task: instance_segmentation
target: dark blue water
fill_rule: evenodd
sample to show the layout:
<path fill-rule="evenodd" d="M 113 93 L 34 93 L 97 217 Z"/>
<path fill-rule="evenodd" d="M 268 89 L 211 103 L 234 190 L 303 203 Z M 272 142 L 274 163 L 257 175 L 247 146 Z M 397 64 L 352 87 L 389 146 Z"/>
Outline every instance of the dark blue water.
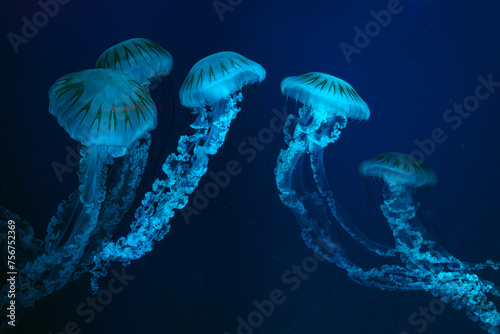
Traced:
<path fill-rule="evenodd" d="M 81 316 L 76 313 L 80 304 L 88 305 L 91 294 L 88 276 L 43 299 L 18 322 L 16 333 L 238 333 L 238 317 L 252 323 L 239 333 L 411 333 L 484 333 L 480 326 L 449 305 L 442 306 L 427 292 L 389 292 L 358 285 L 332 264 L 322 262 L 307 276 L 289 275 L 288 270 L 314 255 L 304 244 L 294 215 L 279 200 L 273 173 L 279 149 L 285 146 L 279 133 L 252 159 L 239 153 L 236 147 L 269 125 L 275 107 L 281 113 L 286 104 L 278 86 L 284 77 L 312 71 L 328 72 L 349 82 L 370 106 L 371 116 L 367 122 L 347 127 L 339 141 L 328 149 L 325 164 L 333 187 L 348 214 L 361 221 L 367 195 L 356 166 L 363 160 L 389 150 L 416 154 L 437 172 L 439 184 L 427 193 L 425 208 L 435 224 L 437 234 L 453 254 L 466 261 L 500 260 L 499 191 L 500 83 L 500 3 L 493 1 L 402 0 L 399 6 L 383 1 L 253 1 L 247 0 L 214 2 L 209 0 L 165 1 L 68 1 L 21 44 L 9 41 L 10 32 L 22 37 L 23 17 L 32 23 L 42 9 L 40 3 L 8 0 L 4 2 L 0 17 L 2 37 L 2 96 L 0 130 L 0 203 L 32 223 L 38 236 L 42 238 L 48 221 L 59 205 L 77 186 L 76 169 L 63 175 L 61 183 L 52 167 L 53 162 L 65 163 L 68 148 L 78 147 L 48 112 L 48 89 L 61 75 L 93 67 L 102 50 L 134 36 L 152 39 L 174 55 L 172 78 L 178 125 L 169 135 L 175 142 L 188 122 L 188 110 L 179 105 L 177 93 L 191 66 L 201 58 L 218 51 L 232 50 L 260 63 L 268 72 L 261 86 L 248 89 L 238 122 L 234 123 L 222 149 L 209 166 L 209 172 L 222 171 L 229 160 L 238 160 L 243 170 L 208 206 L 186 224 L 181 215 L 174 216 L 171 232 L 151 252 L 125 269 L 129 279 L 107 306 Z M 375 23 L 373 13 L 389 8 L 396 12 L 382 26 Z M 255 316 L 259 304 L 273 297 L 280 301 L 263 316 Z M 480 91 L 485 99 L 474 105 L 476 89 L 484 80 L 494 82 Z M 470 111 L 461 115 L 447 110 L 467 101 Z M 364 40 L 356 38 L 356 29 L 372 29 Z M 499 273 L 485 272 L 482 277 L 495 280 Z M 205 175 L 199 187 L 211 180 Z M 346 237 L 346 247 L 356 245 Z M 345 51 L 347 43 L 356 52 Z M 105 286 L 112 275 L 102 280 Z"/>

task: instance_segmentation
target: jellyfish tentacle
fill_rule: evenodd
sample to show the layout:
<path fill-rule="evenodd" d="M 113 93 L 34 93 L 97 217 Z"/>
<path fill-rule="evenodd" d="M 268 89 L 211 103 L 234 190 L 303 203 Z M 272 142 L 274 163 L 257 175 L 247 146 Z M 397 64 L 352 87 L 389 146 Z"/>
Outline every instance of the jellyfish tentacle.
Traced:
<path fill-rule="evenodd" d="M 324 167 L 323 156 L 324 158 L 324 150 L 323 148 L 311 154 L 310 155 L 311 170 L 318 189 L 319 194 L 328 208 L 335 220 L 350 236 L 361 244 L 367 249 L 381 256 L 393 256 L 396 254 L 395 250 L 379 244 L 368 238 L 351 222 L 349 222 L 349 218 L 337 201 L 334 196 L 330 186 L 329 186 Z"/>
<path fill-rule="evenodd" d="M 104 200 L 105 194 L 105 183 L 107 171 L 107 167 L 106 166 L 112 163 L 111 157 L 107 155 L 105 151 L 96 146 L 90 146 L 82 145 L 80 152 L 81 157 L 78 172 L 80 182 L 79 189 L 80 199 L 83 205 L 87 208 L 93 208 L 99 210 L 100 203 Z"/>
<path fill-rule="evenodd" d="M 45 253 L 31 257 L 24 267 L 19 270 L 19 287 L 16 297 L 22 307 L 32 307 L 37 300 L 62 288 L 69 282 L 78 279 L 80 275 L 88 270 L 93 261 L 93 257 L 85 253 L 88 248 L 97 250 L 102 242 L 109 239 L 114 228 L 130 205 L 135 195 L 129 191 L 136 189 L 142 173 L 143 173 L 150 143 L 150 135 L 146 134 L 143 141 L 135 143 L 124 158 L 125 163 L 116 170 L 117 177 L 123 177 L 122 182 L 111 188 L 107 197 L 101 192 L 96 192 L 96 198 L 92 199 L 91 206 L 85 207 L 81 201 L 78 190 L 70 195 L 68 201 L 64 201 L 60 204 L 58 214 L 53 217 L 49 226 L 46 241 Z M 86 162 L 92 162 L 91 158 L 87 160 L 86 155 L 90 154 L 84 146 L 79 168 L 84 168 Z M 65 223 L 68 228 L 65 232 L 55 231 L 61 223 Z M 102 204 L 106 204 L 106 210 L 101 210 Z M 65 219 L 69 217 L 73 219 L 71 223 Z M 120 195 L 127 191 L 126 197 Z M 98 169 L 104 171 L 107 167 Z M 116 202 L 121 199 L 121 205 Z M 106 188 L 101 186 L 102 191 Z"/>
<path fill-rule="evenodd" d="M 297 76 L 284 78 L 281 84 L 282 93 L 303 103 L 298 112 L 298 117 L 289 116 L 285 125 L 285 140 L 288 145 L 287 150 L 279 158 L 276 176 L 282 199 L 289 206 L 301 207 L 302 203 L 291 196 L 288 200 L 289 194 L 305 194 L 316 200 L 307 202 L 307 211 L 311 214 L 316 211 L 323 212 L 323 217 L 314 224 L 318 235 L 326 235 L 331 234 L 332 222 L 336 221 L 351 237 L 361 243 L 368 249 L 380 255 L 387 256 L 394 256 L 394 250 L 379 244 L 365 236 L 347 216 L 335 198 L 324 173 L 323 160 L 324 149 L 330 144 L 335 143 L 348 122 L 348 118 L 366 120 L 369 116 L 369 108 L 350 85 L 341 79 L 320 72 L 312 72 Z M 301 179 L 307 172 L 296 170 L 296 176 L 292 178 L 292 173 L 296 168 L 295 164 L 288 163 L 284 165 L 286 155 L 295 155 L 298 162 L 300 154 L 309 155 L 310 165 L 310 173 L 316 184 L 316 189 L 304 189 Z M 288 186 L 284 186 L 283 181 L 285 174 L 288 181 Z M 327 215 L 326 211 L 330 212 L 331 216 Z M 305 213 L 306 209 L 301 209 Z"/>
<path fill-rule="evenodd" d="M 60 289 L 85 271 L 82 256 L 96 250 L 88 246 L 99 229 L 99 216 L 107 191 L 106 183 L 108 168 L 116 157 L 127 156 L 127 151 L 139 138 L 156 125 L 156 108 L 144 89 L 126 74 L 111 70 L 95 69 L 70 74 L 58 79 L 49 92 L 50 103 L 49 110 L 57 118 L 60 125 L 76 140 L 81 141 L 80 159 L 77 173 L 80 181 L 78 189 L 59 205 L 57 214 L 50 220 L 45 241 L 45 251 L 31 258 L 19 272 L 19 289 L 16 295 L 20 307 L 32 307 L 37 300 Z M 138 117 L 130 117 L 130 113 L 136 113 Z"/>
<path fill-rule="evenodd" d="M 208 164 L 208 156 L 215 154 L 223 144 L 231 122 L 237 115 L 240 110 L 236 103 L 243 100 L 240 92 L 226 101 L 221 102 L 209 111 L 201 108 L 197 110 L 198 118 L 194 123 L 197 130 L 193 135 L 184 136 L 179 140 L 177 153 L 173 153 L 168 156 L 163 166 L 163 170 L 167 178 L 163 180 L 158 179 L 154 182 L 153 191 L 146 194 L 141 206 L 136 212 L 134 221 L 131 225 L 132 231 L 125 237 L 121 237 L 115 242 L 109 242 L 105 244 L 101 252 L 94 257 L 95 267 L 90 271 L 93 273 L 92 286 L 95 292 L 98 288 L 97 280 L 106 274 L 106 267 L 110 261 L 121 262 L 127 265 L 132 260 L 137 259 L 153 249 L 154 243 L 163 239 L 170 229 L 169 219 L 174 215 L 174 209 L 182 209 L 187 205 L 188 197 L 197 186 L 201 178 L 206 172 Z M 218 111 L 224 105 L 224 111 L 221 116 Z"/>
<path fill-rule="evenodd" d="M 224 142 L 231 122 L 240 110 L 237 105 L 242 99 L 241 89 L 247 85 L 264 80 L 266 71 L 258 64 L 234 52 L 221 52 L 204 58 L 194 65 L 183 84 L 180 91 L 181 104 L 192 109 L 197 116 L 191 127 L 197 130 L 194 134 L 180 137 L 177 147 L 177 152 L 169 155 L 162 167 L 167 179 L 158 179 L 154 182 L 152 191 L 146 193 L 141 205 L 137 210 L 128 235 L 120 238 L 115 242 L 107 242 L 100 252 L 94 256 L 95 267 L 91 271 L 93 275 L 91 283 L 94 292 L 98 289 L 97 280 L 106 274 L 106 268 L 111 261 L 119 261 L 126 265 L 132 260 L 138 258 L 152 250 L 154 243 L 162 239 L 168 232 L 170 228 L 169 220 L 174 216 L 174 209 L 182 209 L 187 205 L 188 197 L 194 190 L 207 170 L 208 156 L 215 154 Z"/>
<path fill-rule="evenodd" d="M 491 333 L 499 333 L 500 315 L 492 301 L 488 300 L 488 295 L 498 296 L 498 287 L 491 282 L 480 278 L 473 270 L 481 270 L 487 268 L 498 269 L 498 265 L 490 260 L 483 264 L 475 265 L 463 263 L 452 255 L 442 253 L 433 240 L 427 238 L 425 229 L 417 218 L 416 214 L 421 205 L 414 192 L 416 188 L 437 184 L 437 178 L 434 172 L 422 162 L 413 157 L 398 153 L 391 152 L 383 154 L 363 162 L 360 166 L 360 175 L 381 178 L 384 182 L 382 194 L 383 200 L 380 209 L 392 232 L 396 243 L 395 248 L 405 266 L 404 276 L 415 279 L 411 286 L 431 292 L 445 302 L 451 303 L 455 309 L 465 309 L 468 317 L 474 321 L 479 321 L 482 328 Z"/>
<path fill-rule="evenodd" d="M 487 330 L 492 329 L 500 325 L 500 315 L 495 306 L 487 297 L 488 292 L 495 295 L 498 289 L 493 283 L 479 278 L 476 274 L 468 273 L 464 269 L 458 270 L 446 271 L 449 263 L 461 264 L 459 260 L 451 256 L 447 257 L 443 256 L 439 253 L 430 252 L 427 248 L 430 244 L 425 242 L 420 232 L 411 227 L 411 220 L 415 215 L 415 206 L 410 194 L 400 185 L 390 186 L 381 209 L 392 229 L 396 240 L 396 248 L 409 268 L 414 268 L 419 276 L 428 275 L 432 278 L 426 283 L 422 282 L 422 289 L 431 290 L 436 297 L 440 297 L 444 302 L 451 302 L 454 308 L 459 309 L 466 308 L 468 317 L 475 321 L 479 320 L 483 328 Z"/>
<path fill-rule="evenodd" d="M 16 242 L 16 264 L 18 267 L 26 263 L 39 254 L 43 248 L 43 240 L 36 238 L 35 233 L 30 223 L 24 220 L 18 215 L 13 213 L 6 208 L 0 205 L 0 230 L 5 231 L 5 235 L 1 237 L 8 240 L 8 231 L 14 228 L 16 232 L 15 240 Z M 15 228 L 10 226 L 9 221 L 13 221 L 15 224 Z M 7 262 L 7 256 L 2 259 Z"/>
<path fill-rule="evenodd" d="M 112 182 L 113 186 L 107 188 L 106 198 L 102 204 L 98 219 L 99 224 L 91 233 L 87 243 L 86 249 L 90 249 L 94 251 L 84 253 L 80 260 L 72 277 L 76 279 L 83 273 L 88 272 L 93 265 L 94 254 L 100 249 L 103 243 L 110 240 L 115 229 L 131 206 L 136 197 L 136 190 L 140 182 L 145 169 L 148 156 L 148 152 L 151 142 L 151 135 L 147 132 L 142 138 L 134 143 L 122 160 L 118 166 L 113 165 L 110 171 L 108 170 L 108 182 Z"/>
<path fill-rule="evenodd" d="M 96 227 L 101 204 L 104 199 L 104 184 L 106 176 L 107 167 L 101 164 L 97 147 L 88 148 L 83 146 L 81 152 L 82 156 L 79 167 L 79 175 L 95 178 L 91 181 L 85 179 L 81 182 L 91 186 L 83 191 L 96 187 L 86 198 L 86 204 L 83 204 L 79 193 L 73 193 L 68 202 L 64 202 L 60 205 L 57 218 L 52 220 L 48 230 L 49 237 L 45 240 L 51 244 L 46 248 L 46 252 L 34 258 L 19 271 L 19 280 L 21 288 L 16 296 L 22 306 L 33 306 L 35 301 L 46 295 L 58 290 L 72 280 L 72 276 L 75 267 L 83 253 L 91 233 Z M 76 213 L 70 227 L 65 234 L 64 239 L 59 239 L 60 235 L 53 235 L 55 226 L 58 219 L 64 219 L 64 214 L 68 212 L 66 208 L 75 209 Z M 92 166 L 97 166 L 97 173 L 86 173 L 88 167 L 92 170 Z"/>
<path fill-rule="evenodd" d="M 76 235 L 81 234 L 82 228 L 87 229 L 89 220 L 95 224 L 100 207 L 105 197 L 105 185 L 107 173 L 107 167 L 110 163 L 109 159 L 103 160 L 97 147 L 88 147 L 83 144 L 80 153 L 81 157 L 79 167 L 78 165 L 79 188 L 64 201 L 59 205 L 57 214 L 51 220 L 47 229 L 47 234 L 45 238 L 45 247 L 47 251 L 53 250 L 59 246 L 65 240 L 70 240 Z"/>
<path fill-rule="evenodd" d="M 109 238 L 111 233 L 115 227 L 129 208 L 135 198 L 135 190 L 140 182 L 145 168 L 148 155 L 148 151 L 151 141 L 151 137 L 148 133 L 143 136 L 143 139 L 133 144 L 128 153 L 124 156 L 121 164 L 118 168 L 113 165 L 108 177 L 113 179 L 113 187 L 106 187 L 107 194 L 103 197 L 102 191 L 99 196 L 100 200 L 100 204 L 93 208 L 92 213 L 100 206 L 98 219 L 99 224 L 98 228 L 90 229 L 89 224 L 85 219 L 89 219 L 86 215 L 82 214 L 82 210 L 90 210 L 83 206 L 80 200 L 78 189 L 59 205 L 58 213 L 52 218 L 47 229 L 47 234 L 45 240 L 45 247 L 46 251 L 53 251 L 62 246 L 66 240 L 66 242 L 79 233 L 83 225 L 90 233 L 90 237 L 94 238 L 93 243 L 98 245 L 105 235 Z M 103 174 L 100 182 L 104 181 Z M 99 237 L 95 236 L 97 233 Z"/>
<path fill-rule="evenodd" d="M 115 175 L 108 175 L 108 179 L 112 179 L 113 186 L 108 188 L 105 201 L 104 201 L 100 212 L 99 219 L 104 225 L 100 228 L 112 232 L 114 227 L 121 219 L 131 206 L 136 196 L 135 190 L 139 185 L 146 167 L 147 160 L 149 155 L 149 150 L 151 143 L 151 135 L 147 132 L 140 140 L 136 141 L 130 149 L 128 154 L 124 157 L 121 165 L 116 170 Z"/>
<path fill-rule="evenodd" d="M 68 198 L 67 200 L 63 200 L 59 205 L 56 215 L 51 218 L 48 225 L 44 243 L 46 252 L 48 252 L 55 249 L 56 247 L 60 246 L 64 239 L 71 230 L 73 226 L 73 222 L 75 221 L 77 216 L 83 208 L 82 202 L 80 200 L 79 190 L 77 188 Z"/>
<path fill-rule="evenodd" d="M 297 119 L 293 116 L 289 116 L 285 126 L 285 134 L 288 134 L 288 148 L 278 157 L 278 169 L 276 174 L 278 187 L 280 191 L 280 196 L 287 206 L 298 209 L 296 216 L 304 223 L 308 218 L 299 218 L 302 216 L 308 217 L 306 213 L 330 211 L 334 218 L 350 236 L 370 250 L 384 256 L 394 256 L 394 251 L 376 243 L 365 236 L 349 219 L 335 199 L 327 181 L 323 165 L 324 148 L 328 145 L 336 142 L 347 123 L 347 119 L 343 115 L 333 117 L 327 112 L 306 106 L 302 106 L 299 110 L 299 118 Z M 311 172 L 318 189 L 305 190 L 302 181 L 305 172 L 297 167 L 297 163 L 307 155 L 309 156 Z M 318 235 L 331 235 L 332 224 L 328 215 L 324 214 L 324 216 L 314 222 L 309 221 L 309 230 L 316 229 Z M 309 239 L 308 246 L 312 247 L 310 240 L 316 239 Z M 314 200 L 306 200 L 306 198 L 314 198 Z"/>
<path fill-rule="evenodd" d="M 56 215 L 49 222 L 44 244 L 35 239 L 29 224 L 19 219 L 19 226 L 25 226 L 20 234 L 25 251 L 21 252 L 24 266 L 19 269 L 17 299 L 19 308 L 31 307 L 38 299 L 59 289 L 88 270 L 94 255 L 104 240 L 110 240 L 113 230 L 133 203 L 135 191 L 139 184 L 146 165 L 151 138 L 147 132 L 156 127 L 156 108 L 149 94 L 148 84 L 153 77 L 167 76 L 172 67 L 171 55 L 153 42 L 142 39 L 135 39 L 136 51 L 149 57 L 131 64 L 129 57 L 134 57 L 134 53 L 119 52 L 119 62 L 127 62 L 129 66 L 122 72 L 112 69 L 94 69 L 69 74 L 56 81 L 49 91 L 49 111 L 72 138 L 82 143 L 78 168 L 79 186 L 68 198 L 59 205 Z M 30 248 L 36 243 L 41 249 L 36 253 Z M 1 300 L 1 308 L 5 309 L 5 299 Z M 4 215 L 3 211 L 0 215 L 0 226 Z M 140 85 L 131 75 L 142 81 Z M 153 58 L 148 52 L 155 53 Z M 105 63 L 110 66 L 109 59 Z"/>

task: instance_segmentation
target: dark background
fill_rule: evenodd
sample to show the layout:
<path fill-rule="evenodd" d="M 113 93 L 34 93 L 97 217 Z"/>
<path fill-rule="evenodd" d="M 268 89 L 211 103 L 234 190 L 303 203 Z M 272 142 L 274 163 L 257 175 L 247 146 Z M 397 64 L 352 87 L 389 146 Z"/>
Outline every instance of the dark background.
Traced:
<path fill-rule="evenodd" d="M 500 4 L 496 1 L 401 0 L 404 9 L 348 64 L 339 47 L 340 42 L 353 43 L 355 26 L 362 28 L 373 19 L 369 11 L 387 9 L 387 1 L 289 1 L 242 1 L 220 19 L 211 1 L 194 0 L 176 1 L 70 1 L 15 54 L 6 36 L 10 32 L 21 34 L 22 16 L 31 19 L 41 8 L 35 1 L 4 1 L 0 16 L 2 40 L 2 69 L 0 139 L 0 203 L 32 223 L 39 237 L 44 237 L 46 225 L 59 203 L 77 187 L 77 172 L 65 174 L 60 184 L 50 164 L 55 161 L 64 163 L 66 145 L 77 146 L 48 112 L 47 90 L 61 75 L 93 67 L 101 52 L 116 43 L 136 36 L 151 39 L 170 51 L 174 58 L 172 81 L 178 123 L 170 136 L 175 142 L 185 128 L 188 110 L 179 105 L 177 91 L 193 63 L 214 52 L 229 50 L 242 54 L 266 67 L 267 79 L 257 88 L 249 88 L 239 119 L 233 126 L 222 149 L 209 166 L 209 171 L 219 172 L 231 158 L 240 162 L 244 171 L 187 226 L 177 213 L 170 232 L 151 252 L 128 267 L 126 272 L 137 277 L 88 325 L 75 313 L 76 306 L 91 295 L 88 275 L 41 301 L 19 321 L 16 333 L 60 333 L 68 321 L 77 321 L 83 333 L 236 333 L 238 315 L 245 318 L 256 309 L 251 302 L 265 300 L 276 287 L 284 291 L 287 299 L 253 333 L 415 333 L 422 327 L 409 325 L 408 316 L 431 303 L 434 297 L 424 292 L 389 292 L 357 285 L 332 264 L 323 263 L 292 293 L 280 275 L 312 254 L 301 239 L 299 226 L 290 211 L 280 202 L 272 173 L 283 139 L 278 135 L 253 162 L 247 163 L 237 151 L 237 145 L 269 124 L 273 108 L 281 109 L 286 105 L 278 87 L 283 77 L 316 70 L 329 73 L 349 81 L 372 109 L 369 121 L 346 128 L 338 142 L 328 149 L 325 164 L 338 198 L 354 220 L 360 219 L 366 202 L 366 192 L 356 170 L 360 161 L 386 151 L 413 152 L 416 140 L 428 139 L 433 128 L 444 128 L 448 138 L 424 161 L 436 171 L 440 183 L 428 193 L 425 207 L 452 253 L 464 260 L 478 263 L 490 258 L 500 262 L 499 186 L 500 88 L 454 131 L 441 118 L 448 108 L 474 93 L 480 75 L 500 81 L 500 41 L 498 37 Z M 467 318 L 464 311 L 457 311 L 447 304 L 444 312 L 428 325 L 424 333 L 484 333 L 477 324 Z M 488 272 L 480 275 L 493 281 L 499 274 Z M 205 175 L 199 187 L 210 180 Z"/>

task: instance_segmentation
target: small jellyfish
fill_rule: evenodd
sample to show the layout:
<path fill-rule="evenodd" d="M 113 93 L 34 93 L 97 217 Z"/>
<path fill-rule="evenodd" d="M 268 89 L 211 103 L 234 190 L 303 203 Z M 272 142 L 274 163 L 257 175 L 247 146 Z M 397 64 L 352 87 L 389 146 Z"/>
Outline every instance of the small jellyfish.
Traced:
<path fill-rule="evenodd" d="M 382 179 L 382 195 L 383 201 L 379 208 L 393 233 L 395 241 L 395 249 L 407 267 L 399 273 L 407 277 L 407 281 L 399 283 L 399 288 L 431 290 L 434 295 L 439 297 L 446 302 L 451 302 L 454 307 L 458 309 L 465 308 L 469 317 L 475 321 L 479 320 L 482 327 L 490 333 L 498 333 L 498 327 L 500 323 L 500 314 L 493 303 L 489 301 L 487 295 L 500 296 L 498 289 L 492 282 L 480 278 L 473 271 L 489 268 L 498 269 L 498 265 L 490 260 L 483 264 L 472 264 L 464 262 L 442 251 L 440 245 L 430 238 L 424 226 L 419 220 L 417 213 L 421 205 L 418 193 L 420 188 L 435 186 L 437 182 L 437 177 L 433 170 L 415 157 L 400 153 L 389 152 L 377 156 L 361 163 L 359 168 L 360 176 Z"/>

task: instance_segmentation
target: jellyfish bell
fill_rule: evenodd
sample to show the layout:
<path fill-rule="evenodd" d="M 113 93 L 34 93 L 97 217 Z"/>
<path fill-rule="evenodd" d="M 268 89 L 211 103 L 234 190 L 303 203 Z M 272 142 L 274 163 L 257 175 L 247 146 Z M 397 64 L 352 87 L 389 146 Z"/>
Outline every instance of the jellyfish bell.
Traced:
<path fill-rule="evenodd" d="M 142 38 L 133 38 L 114 45 L 102 53 L 96 62 L 95 68 L 112 69 L 117 70 L 128 74 L 142 86 L 145 90 L 149 92 L 159 111 L 158 116 L 158 130 L 153 133 L 151 142 L 145 148 L 156 154 L 150 157 L 162 157 L 168 146 L 177 138 L 173 136 L 174 122 L 176 115 L 172 82 L 170 75 L 173 65 L 173 59 L 171 54 L 165 49 L 156 43 L 150 40 Z M 154 180 L 153 175 L 160 169 L 161 163 L 160 159 L 156 159 L 148 163 L 148 166 L 152 166 L 155 170 L 150 173 L 144 173 L 145 176 Z"/>
<path fill-rule="evenodd" d="M 404 199 L 409 205 L 411 202 L 420 204 L 422 196 L 418 193 L 420 189 L 434 186 L 437 182 L 437 177 L 434 171 L 424 163 L 415 157 L 406 154 L 393 152 L 388 152 L 362 162 L 359 167 L 359 174 L 366 178 L 371 177 L 379 179 L 383 181 L 382 191 L 384 200 L 388 196 L 394 196 L 394 193 L 399 193 L 398 200 L 400 201 Z M 416 208 L 415 204 L 412 208 Z"/>
<path fill-rule="evenodd" d="M 180 91 L 180 100 L 182 105 L 191 108 L 200 108 L 208 105 L 212 105 L 223 99 L 227 99 L 243 87 L 250 84 L 263 81 L 267 73 L 262 66 L 255 62 L 245 57 L 234 52 L 226 51 L 208 56 L 199 61 L 192 67 L 183 84 Z"/>
<path fill-rule="evenodd" d="M 237 53 L 228 51 L 224 51 L 210 55 L 200 60 L 192 67 L 182 85 L 179 93 L 181 104 L 186 107 L 191 108 L 196 115 L 203 109 L 208 118 L 217 124 L 217 119 L 223 120 L 229 116 L 233 118 L 236 117 L 236 113 L 227 112 L 235 110 L 237 103 L 242 101 L 243 97 L 239 90 L 246 86 L 263 81 L 266 75 L 265 69 L 259 64 Z M 199 125 L 196 121 L 192 126 L 197 128 Z"/>
<path fill-rule="evenodd" d="M 381 154 L 371 159 L 362 162 L 359 167 L 359 173 L 363 176 L 369 176 L 381 178 L 390 185 L 400 185 L 410 187 L 422 187 L 426 186 L 430 187 L 437 184 L 437 177 L 434 171 L 424 163 L 415 157 L 401 153 L 390 152 Z"/>
<path fill-rule="evenodd" d="M 338 138 L 342 129 L 347 125 L 347 120 L 364 121 L 370 117 L 370 111 L 368 106 L 350 84 L 343 80 L 328 74 L 317 72 L 311 72 L 300 75 L 284 78 L 281 83 L 281 92 L 288 98 L 301 102 L 303 106 L 299 110 L 299 120 L 294 119 L 298 124 L 295 131 L 307 135 L 310 146 L 308 149 L 320 149 L 331 143 L 335 142 Z"/>
<path fill-rule="evenodd" d="M 369 107 L 362 99 L 350 84 L 343 80 L 328 74 L 317 72 L 311 72 L 300 75 L 284 78 L 281 83 L 281 90 L 283 94 L 289 98 L 297 100 L 303 104 L 319 110 L 325 111 L 323 117 L 327 118 L 336 115 L 342 116 L 346 118 L 353 118 L 361 120 L 367 120 L 370 115 Z"/>
<path fill-rule="evenodd" d="M 169 75 L 173 66 L 173 58 L 169 52 L 154 42 L 143 38 L 133 38 L 117 44 L 109 48 L 101 54 L 96 63 L 96 68 L 111 69 L 119 70 L 128 74 L 146 89 L 148 89 L 149 85 L 157 78 Z"/>
<path fill-rule="evenodd" d="M 100 147 L 102 152 L 107 152 L 113 157 L 123 156 L 129 146 L 146 132 L 155 129 L 157 112 L 155 106 L 148 93 L 135 81 L 128 75 L 116 70 L 92 69 L 66 75 L 56 81 L 49 92 L 50 105 L 49 112 L 57 118 L 58 122 L 72 138 L 87 146 L 93 146 Z"/>
<path fill-rule="evenodd" d="M 57 118 L 58 122 L 72 138 L 82 143 L 86 164 L 80 163 L 80 186 L 82 202 L 87 205 L 91 205 L 93 193 L 103 181 L 103 164 L 110 164 L 112 158 L 124 156 L 128 147 L 146 132 L 155 128 L 157 111 L 155 106 L 148 93 L 130 76 L 120 71 L 100 69 L 91 69 L 66 75 L 56 81 L 49 91 L 49 112 Z"/>

